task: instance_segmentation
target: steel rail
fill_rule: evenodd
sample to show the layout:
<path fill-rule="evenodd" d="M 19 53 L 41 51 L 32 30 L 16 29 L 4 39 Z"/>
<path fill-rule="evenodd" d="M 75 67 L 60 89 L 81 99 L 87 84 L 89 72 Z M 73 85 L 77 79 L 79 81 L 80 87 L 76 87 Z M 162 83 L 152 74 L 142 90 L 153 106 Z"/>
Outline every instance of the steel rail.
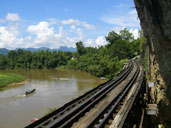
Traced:
<path fill-rule="evenodd" d="M 135 92 L 131 97 L 131 100 L 127 101 L 129 102 L 127 106 L 127 111 L 125 112 L 123 117 L 122 118 L 122 119 L 119 124 L 118 127 L 123 127 L 125 121 L 134 103 L 138 94 L 140 91 L 140 90 L 142 87 L 144 80 L 144 68 L 142 68 L 141 73 L 139 79 L 138 85 Z"/>
<path fill-rule="evenodd" d="M 99 112 L 97 116 L 95 116 L 95 118 L 85 127 L 88 128 L 100 128 L 104 127 L 105 123 L 109 120 L 112 115 L 112 114 L 117 107 L 120 102 L 127 93 L 135 81 L 139 73 L 140 69 L 139 69 L 137 64 L 137 69 L 134 75 L 131 79 L 131 80 L 126 83 L 126 85 L 118 95 L 112 99 L 112 101 L 105 106 L 100 113 Z"/>
<path fill-rule="evenodd" d="M 127 68 L 123 70 L 117 75 L 116 79 L 112 80 L 112 79 L 102 84 L 101 84 L 95 88 L 86 93 L 70 102 L 61 107 L 55 111 L 42 118 L 35 122 L 25 127 L 27 128 L 40 127 L 40 128 L 46 126 L 47 124 L 48 126 L 50 122 L 51 123 L 55 120 L 60 119 L 62 115 L 64 115 L 65 112 L 67 112 L 72 109 L 76 106 L 80 104 L 86 100 L 90 97 L 97 93 L 98 91 L 103 90 L 106 86 L 114 84 L 125 75 L 128 75 L 128 71 L 129 73 L 132 68 L 133 68 L 132 63 L 131 61 L 128 65 L 128 68 Z"/>
<path fill-rule="evenodd" d="M 49 128 L 54 128 L 58 127 L 63 128 L 69 127 L 75 122 L 82 116 L 87 112 L 96 104 L 103 98 L 115 87 L 122 81 L 126 78 L 131 71 L 133 67 L 127 72 L 127 73 L 113 84 L 113 83 L 108 85 L 102 89 L 100 90 L 94 95 L 85 102 L 81 104 L 72 111 L 59 120 L 56 121 L 51 124 L 50 124 Z"/>

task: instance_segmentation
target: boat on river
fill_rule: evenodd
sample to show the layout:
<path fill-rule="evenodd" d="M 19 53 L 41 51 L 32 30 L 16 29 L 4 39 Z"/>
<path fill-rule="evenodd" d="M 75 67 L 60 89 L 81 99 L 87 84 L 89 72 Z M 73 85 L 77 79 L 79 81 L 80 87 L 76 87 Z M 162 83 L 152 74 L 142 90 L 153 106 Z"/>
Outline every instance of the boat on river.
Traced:
<path fill-rule="evenodd" d="M 31 89 L 33 90 L 29 90 L 24 93 L 27 95 L 33 93 L 37 90 L 35 89 Z"/>

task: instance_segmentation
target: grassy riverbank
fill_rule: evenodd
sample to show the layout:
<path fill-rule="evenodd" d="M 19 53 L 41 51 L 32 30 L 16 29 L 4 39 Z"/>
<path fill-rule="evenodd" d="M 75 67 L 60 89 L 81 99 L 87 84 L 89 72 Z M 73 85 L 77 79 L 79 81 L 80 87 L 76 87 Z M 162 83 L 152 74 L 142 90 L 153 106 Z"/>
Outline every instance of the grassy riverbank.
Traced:
<path fill-rule="evenodd" d="M 25 80 L 26 79 L 22 76 L 17 74 L 7 73 L 0 73 L 0 88 L 2 88 L 8 86 L 9 84 L 21 82 Z"/>

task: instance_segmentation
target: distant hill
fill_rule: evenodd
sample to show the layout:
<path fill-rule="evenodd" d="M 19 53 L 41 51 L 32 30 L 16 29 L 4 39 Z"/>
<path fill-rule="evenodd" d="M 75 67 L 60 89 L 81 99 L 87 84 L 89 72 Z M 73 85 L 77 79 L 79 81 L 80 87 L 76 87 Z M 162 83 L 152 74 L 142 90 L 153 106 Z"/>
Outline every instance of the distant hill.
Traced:
<path fill-rule="evenodd" d="M 0 54 L 6 54 L 10 51 L 8 49 L 4 48 L 0 48 Z"/>
<path fill-rule="evenodd" d="M 41 47 L 39 48 L 16 48 L 16 51 L 18 49 L 22 49 L 28 51 L 34 52 L 44 50 L 44 51 L 49 50 L 49 51 L 53 50 L 46 47 Z"/>
<path fill-rule="evenodd" d="M 72 52 L 76 52 L 76 48 L 64 46 L 59 47 L 61 48 L 55 49 L 51 49 L 46 47 L 34 48 L 21 48 L 22 49 L 28 51 L 34 52 L 43 50 L 46 51 L 46 50 L 53 51 L 64 51 L 64 52 L 68 51 Z M 5 48 L 0 48 L 0 54 L 6 54 L 11 50 L 9 50 Z M 20 49 L 20 48 L 16 48 L 15 50 Z"/>
<path fill-rule="evenodd" d="M 53 51 L 65 51 L 76 52 L 76 48 L 64 46 L 59 47 L 61 48 L 55 49 L 51 49 L 46 47 L 34 48 L 23 48 L 23 50 L 25 50 L 32 51 L 32 52 L 44 50 L 45 52 L 46 50 Z"/>
<path fill-rule="evenodd" d="M 58 49 L 55 50 L 61 51 L 65 51 L 76 52 L 76 48 L 64 46 L 62 46 Z"/>

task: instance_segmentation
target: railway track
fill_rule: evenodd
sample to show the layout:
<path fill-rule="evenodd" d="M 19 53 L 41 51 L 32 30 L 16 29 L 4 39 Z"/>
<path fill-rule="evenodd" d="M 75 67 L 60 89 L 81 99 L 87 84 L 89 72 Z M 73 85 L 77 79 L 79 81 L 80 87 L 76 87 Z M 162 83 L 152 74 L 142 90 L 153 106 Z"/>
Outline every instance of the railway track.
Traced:
<path fill-rule="evenodd" d="M 129 91 L 129 90 L 135 81 L 138 75 L 140 70 L 138 66 L 137 67 L 136 71 L 131 79 L 132 80 L 127 81 L 125 88 L 124 86 L 121 92 L 116 95 L 118 96 L 114 97 L 113 97 L 112 101 L 105 106 L 97 115 L 86 127 L 87 128 L 101 128 L 105 126 L 105 124 L 107 124 L 110 118 L 115 118 L 113 117 L 112 117 L 114 112 L 117 111 L 118 106 L 120 106 L 121 100 L 122 102 L 127 95 Z"/>
<path fill-rule="evenodd" d="M 126 86 L 125 85 L 121 92 L 119 92 L 117 96 L 113 98 L 111 102 L 105 106 L 103 110 L 101 110 L 98 114 L 87 126 L 87 128 L 94 127 L 103 127 L 106 122 L 110 117 L 112 112 L 113 112 L 124 97 L 128 92 L 135 80 L 139 72 L 139 70 L 138 65 L 134 62 L 129 62 L 127 68 L 126 68 L 121 72 L 118 75 L 114 80 L 110 80 L 100 85 L 81 96 L 70 102 L 66 104 L 57 110 L 44 117 L 33 123 L 25 127 L 28 128 L 34 128 L 32 127 L 43 128 L 47 127 L 50 128 L 54 128 L 58 127 L 63 128 L 70 127 L 77 121 L 87 113 L 92 108 L 97 104 L 112 90 L 117 86 L 124 80 L 125 80 L 132 70 L 136 67 L 136 71 L 131 79 L 132 80 L 127 81 Z"/>

